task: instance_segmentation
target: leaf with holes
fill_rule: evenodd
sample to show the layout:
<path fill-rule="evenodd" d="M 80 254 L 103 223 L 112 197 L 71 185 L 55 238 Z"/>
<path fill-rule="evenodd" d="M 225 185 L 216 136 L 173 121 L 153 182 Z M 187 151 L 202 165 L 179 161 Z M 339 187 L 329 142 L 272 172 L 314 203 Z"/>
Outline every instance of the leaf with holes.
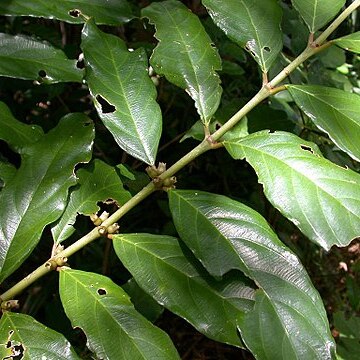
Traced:
<path fill-rule="evenodd" d="M 74 172 L 76 164 L 89 161 L 91 156 L 92 144 L 94 137 L 94 128 L 89 118 L 82 114 L 70 114 L 62 119 L 56 127 L 45 135 L 37 142 L 26 147 L 22 148 L 22 160 L 21 165 L 12 179 L 0 193 L 0 203 L 7 205 L 0 208 L 0 282 L 17 269 L 35 247 L 45 226 L 57 220 L 65 208 L 69 187 L 76 183 Z"/>
<path fill-rule="evenodd" d="M 268 71 L 272 63 L 274 62 L 282 48 L 282 34 L 280 26 L 282 15 L 281 7 L 276 0 L 259 1 L 247 0 L 229 0 L 225 1 L 217 0 L 202 0 L 215 24 L 223 30 L 228 37 L 240 46 L 249 51 L 261 68 L 264 73 Z"/>
<path fill-rule="evenodd" d="M 29 315 L 7 312 L 3 312 L 0 322 L 0 359 L 41 359 L 64 360 L 76 360 L 80 359 L 64 336 L 38 322 Z"/>
<path fill-rule="evenodd" d="M 84 53 L 86 68 L 86 80 L 89 86 L 98 113 L 104 124 L 109 130 L 120 147 L 130 155 L 143 161 L 148 164 L 154 164 L 162 127 L 161 111 L 156 101 L 156 89 L 148 74 L 147 68 L 148 64 L 145 52 L 141 49 L 131 52 L 127 49 L 123 40 L 113 35 L 106 34 L 99 30 L 93 21 L 89 20 L 85 25 L 82 34 L 82 48 Z"/>
<path fill-rule="evenodd" d="M 252 310 L 254 291 L 239 275 L 227 278 L 221 281 L 215 281 L 188 252 L 180 245 L 178 240 L 172 237 L 148 234 L 122 234 L 114 236 L 114 246 L 116 253 L 127 269 L 131 272 L 138 284 L 158 302 L 173 312 L 190 322 L 196 329 L 212 339 L 237 346 L 243 346 L 237 334 L 237 324 L 247 311 Z"/>
<path fill-rule="evenodd" d="M 266 197 L 281 213 L 295 224 L 304 234 L 327 250 L 333 245 L 346 246 L 355 238 L 360 236 L 360 175 L 351 170 L 340 167 L 323 158 L 315 144 L 305 141 L 293 134 L 282 132 L 269 133 L 268 131 L 262 131 L 250 135 L 236 142 L 225 142 L 225 147 L 234 159 L 246 159 L 255 170 L 259 178 L 259 182 L 263 184 Z"/>
<path fill-rule="evenodd" d="M 191 97 L 195 101 L 195 105 L 203 123 L 208 124 L 219 105 L 222 91 L 220 84 L 220 79 L 216 71 L 221 69 L 221 60 L 217 51 L 214 47 L 211 40 L 204 29 L 198 17 L 190 12 L 189 9 L 178 1 L 172 0 L 154 3 L 142 10 L 142 16 L 149 18 L 151 23 L 155 25 L 156 31 L 155 36 L 159 42 L 152 55 L 150 60 L 151 64 L 157 73 L 165 76 L 167 80 L 185 90 Z"/>
<path fill-rule="evenodd" d="M 22 35 L 13 36 L 8 34 L 0 33 L 0 75 L 9 77 L 32 80 L 36 80 L 47 84 L 61 82 L 81 82 L 83 77 L 83 71 L 76 66 L 77 60 L 72 60 L 68 59 L 63 51 L 54 47 L 48 43 L 29 37 Z"/>
<path fill-rule="evenodd" d="M 97 358 L 105 359 L 132 360 L 157 359 L 162 360 L 171 360 L 180 359 L 169 337 L 161 330 L 155 326 L 134 309 L 134 307 L 125 291 L 105 276 L 67 268 L 63 268 L 60 272 L 60 296 L 66 314 L 74 327 L 80 327 L 84 332 L 87 338 L 89 348 L 95 353 Z"/>
<path fill-rule="evenodd" d="M 124 189 L 121 181 L 114 168 L 106 164 L 97 158 L 94 162 L 85 167 L 78 170 L 76 174 L 78 178 L 78 187 L 72 191 L 66 208 L 60 219 L 51 229 L 55 243 L 60 243 L 69 237 L 75 230 L 73 226 L 78 214 L 86 215 L 90 215 L 97 212 L 100 208 L 97 204 L 100 201 L 105 201 L 109 199 L 114 200 L 119 206 L 123 204 L 132 197 L 130 193 Z"/>
<path fill-rule="evenodd" d="M 0 159 L 0 189 L 5 186 L 8 182 L 10 182 L 15 175 L 16 173 L 16 167 L 10 163 L 5 161 L 1 161 Z"/>
<path fill-rule="evenodd" d="M 84 23 L 84 17 L 79 15 L 81 13 L 89 17 L 94 17 L 98 24 L 115 25 L 120 25 L 129 21 L 134 17 L 131 10 L 130 6 L 126 0 L 106 0 L 105 4 L 103 0 L 67 0 L 55 1 L 33 0 L 30 2 L 27 0 L 1 0 L 0 5 L 0 15 L 28 16 L 40 17 L 60 20 L 71 23 Z"/>
<path fill-rule="evenodd" d="M 302 86 L 288 85 L 286 87 L 299 107 L 313 122 L 319 129 L 327 133 L 337 146 L 359 162 L 360 160 L 360 96 L 356 94 L 351 93 L 338 89 L 320 86 Z"/>
<path fill-rule="evenodd" d="M 292 0 L 293 5 L 297 11 L 298 11 L 311 32 L 314 33 L 328 23 L 332 19 L 335 17 L 340 10 L 345 4 L 346 0 Z"/>
<path fill-rule="evenodd" d="M 35 142 L 43 135 L 43 131 L 41 127 L 34 125 L 28 125 L 21 122 L 16 119 L 12 114 L 10 110 L 6 104 L 0 101 L 0 139 L 6 141 L 12 149 L 19 152 L 25 146 Z"/>
<path fill-rule="evenodd" d="M 360 31 L 348 35 L 338 39 L 331 40 L 331 42 L 344 49 L 356 53 L 360 53 Z"/>
<path fill-rule="evenodd" d="M 282 244 L 265 220 L 257 212 L 242 204 L 224 196 L 199 191 L 179 190 L 170 190 L 169 195 L 169 205 L 176 228 L 181 238 L 212 275 L 221 276 L 233 269 L 238 269 L 255 282 L 260 289 L 257 293 L 265 293 L 272 311 L 270 314 L 267 308 L 260 312 L 262 316 L 258 323 L 262 339 L 249 335 L 247 320 L 251 315 L 240 318 L 238 324 L 245 343 L 259 360 L 257 349 L 259 347 L 266 353 L 278 352 L 279 357 L 268 357 L 272 359 L 281 359 L 285 360 L 297 358 L 312 359 L 330 359 L 334 351 L 334 342 L 330 332 L 326 314 L 320 296 L 312 284 L 304 268 L 294 254 Z M 256 312 L 260 301 L 258 294 L 255 300 L 255 308 L 250 313 Z M 261 331 L 265 329 L 276 329 L 276 337 L 273 331 Z"/>

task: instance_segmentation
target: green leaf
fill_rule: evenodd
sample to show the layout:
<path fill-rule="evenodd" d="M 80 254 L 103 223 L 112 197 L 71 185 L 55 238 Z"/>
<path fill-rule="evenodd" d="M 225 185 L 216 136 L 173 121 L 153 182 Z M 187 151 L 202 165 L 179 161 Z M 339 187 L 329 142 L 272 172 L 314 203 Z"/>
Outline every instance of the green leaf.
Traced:
<path fill-rule="evenodd" d="M 242 345 L 237 333 L 237 323 L 244 313 L 252 308 L 254 290 L 245 284 L 240 277 L 217 282 L 206 273 L 200 266 L 189 259 L 177 239 L 172 237 L 148 234 L 124 234 L 114 236 L 114 246 L 116 253 L 127 269 L 131 272 L 138 284 L 158 302 L 173 312 L 182 317 L 192 324 L 196 329 L 212 339 L 238 346 Z"/>
<path fill-rule="evenodd" d="M 38 322 L 29 315 L 8 312 L 4 312 L 0 321 L 0 359 L 20 359 L 27 360 L 36 359 L 67 360 L 75 360 L 80 359 L 64 336 Z M 12 357 L 16 354 L 18 356 Z"/>
<path fill-rule="evenodd" d="M 97 158 L 94 162 L 78 170 L 76 174 L 78 178 L 78 182 L 79 186 L 71 192 L 69 200 L 66 208 L 60 219 L 51 229 L 55 243 L 60 243 L 70 236 L 75 230 L 73 226 L 78 214 L 86 215 L 90 215 L 97 212 L 100 208 L 97 203 L 101 201 L 105 201 L 109 199 L 115 200 L 120 206 L 132 197 L 130 193 L 124 189 L 121 181 L 114 168 L 106 164 Z"/>
<path fill-rule="evenodd" d="M 335 17 L 340 10 L 345 4 L 346 0 L 292 0 L 293 5 L 297 11 L 298 11 L 311 32 L 314 33 L 325 25 L 331 20 Z"/>
<path fill-rule="evenodd" d="M 178 1 L 172 0 L 154 3 L 142 10 L 142 16 L 149 18 L 151 23 L 155 24 L 156 30 L 155 36 L 159 42 L 152 55 L 150 60 L 151 64 L 157 73 L 165 76 L 167 80 L 185 90 L 191 97 L 195 101 L 195 105 L 203 123 L 208 124 L 219 105 L 222 92 L 220 84 L 220 79 L 216 71 L 221 69 L 221 59 L 209 36 L 206 32 L 197 16 L 192 14 L 190 10 Z"/>
<path fill-rule="evenodd" d="M 127 282 L 122 287 L 130 297 L 131 301 L 134 305 L 135 309 L 150 321 L 152 322 L 156 321 L 163 312 L 164 308 L 159 304 L 137 284 L 134 278 L 132 278 Z"/>
<path fill-rule="evenodd" d="M 72 10 L 77 9 L 81 11 L 85 15 L 89 17 L 95 17 L 97 24 L 120 25 L 130 21 L 133 17 L 130 6 L 126 0 L 106 0 L 106 4 L 103 0 L 67 0 L 55 1 L 31 0 L 31 3 L 27 0 L 2 0 L 0 3 L 0 15 L 6 15 L 25 16 L 42 17 L 52 19 L 56 19 L 71 23 L 80 23 L 84 22 L 84 18 L 73 13 Z"/>
<path fill-rule="evenodd" d="M 262 131 L 250 135 L 236 142 L 225 142 L 225 147 L 234 159 L 246 159 L 255 170 L 259 178 L 259 182 L 263 184 L 266 197 L 281 213 L 295 224 L 304 234 L 327 250 L 333 245 L 346 246 L 355 238 L 360 235 L 360 175 L 351 170 L 340 167 L 323 158 L 315 144 L 306 141 L 292 134 L 284 132 L 269 133 L 268 131 Z"/>
<path fill-rule="evenodd" d="M 327 133 L 336 145 L 356 160 L 360 162 L 360 96 L 356 94 L 351 93 L 338 89 L 320 86 L 302 86 L 288 85 L 287 88 L 291 94 L 299 108 L 308 116 L 319 129 Z"/>
<path fill-rule="evenodd" d="M 234 269 L 241 270 L 257 284 L 262 291 L 257 291 L 256 304 L 254 310 L 240 319 L 239 328 L 244 337 L 245 343 L 257 358 L 280 359 L 286 360 L 295 358 L 314 359 L 330 359 L 334 346 L 321 298 L 313 286 L 305 270 L 295 255 L 283 245 L 260 214 L 240 203 L 223 196 L 198 191 L 172 190 L 169 193 L 170 208 L 176 228 L 180 236 L 206 268 L 213 275 L 220 276 Z M 251 321 L 255 313 L 259 313 L 262 318 L 258 323 L 258 329 L 261 333 L 261 339 L 251 336 L 250 325 L 246 321 Z M 277 345 L 274 338 L 280 339 L 279 357 L 258 357 L 258 348 L 267 353 L 272 353 L 271 347 Z M 266 296 L 268 305 L 264 308 L 259 297 L 262 292 Z M 274 310 L 269 315 L 269 306 Z M 265 327 L 270 330 L 262 332 Z"/>
<path fill-rule="evenodd" d="M 0 161 L 0 184 L 1 182 L 0 188 L 4 187 L 8 182 L 12 180 L 16 173 L 16 169 L 15 166 L 10 163 L 2 161 Z"/>
<path fill-rule="evenodd" d="M 90 120 L 84 114 L 70 114 L 61 120 L 58 126 L 45 135 L 36 143 L 22 149 L 22 160 L 21 165 L 13 179 L 0 193 L 0 203 L 7 205 L 0 208 L 0 267 L 1 271 L 0 282 L 17 269 L 34 248 L 39 240 L 44 227 L 58 219 L 65 207 L 69 187 L 75 184 L 74 168 L 77 163 L 90 161 L 94 130 Z"/>
<path fill-rule="evenodd" d="M 89 20 L 85 25 L 82 34 L 82 42 L 81 46 L 84 53 L 86 68 L 86 79 L 93 97 L 95 105 L 100 117 L 120 147 L 129 154 L 149 164 L 154 164 L 161 132 L 162 123 L 160 108 L 156 101 L 156 89 L 148 74 L 147 68 L 148 64 L 145 52 L 141 49 L 131 52 L 127 49 L 125 43 L 118 37 L 104 33 L 97 28 L 93 21 Z"/>
<path fill-rule="evenodd" d="M 360 53 L 360 31 L 348 35 L 338 39 L 331 40 L 331 42 L 344 49 L 356 53 Z"/>
<path fill-rule="evenodd" d="M 349 360 L 355 360 L 359 359 L 360 355 L 360 318 L 355 316 L 346 319 L 344 313 L 340 312 L 336 312 L 334 315 L 334 324 L 336 331 L 340 332 L 337 347 L 337 351 L 340 359 Z"/>
<path fill-rule="evenodd" d="M 207 9 L 211 17 L 217 26 L 221 28 L 230 39 L 242 47 L 249 51 L 261 68 L 262 72 L 266 73 L 278 55 L 282 48 L 282 34 L 280 26 L 282 15 L 282 11 L 280 6 L 276 0 L 257 1 L 249 0 L 229 0 L 225 1 L 217 0 L 203 0 L 202 2 Z"/>
<path fill-rule="evenodd" d="M 82 82 L 83 75 L 83 71 L 76 66 L 77 60 L 72 60 L 68 59 L 63 51 L 54 47 L 48 43 L 23 35 L 18 35 L 14 36 L 8 34 L 0 33 L 0 75 L 9 77 L 32 80 L 36 80 L 47 84 L 61 82 Z"/>
<path fill-rule="evenodd" d="M 112 282 L 109 278 L 93 273 L 63 268 L 60 274 L 60 297 L 66 313 L 74 327 L 79 327 L 86 333 L 89 348 L 96 354 L 97 358 L 108 359 L 126 360 L 151 359 L 168 360 L 180 359 L 169 337 L 161 330 L 153 325 L 135 310 L 128 296 L 123 289 Z"/>
<path fill-rule="evenodd" d="M 6 141 L 9 145 L 14 151 L 20 152 L 23 147 L 30 144 L 34 143 L 39 140 L 43 133 L 42 129 L 38 126 L 34 125 L 28 125 L 21 122 L 14 118 L 10 110 L 6 104 L 0 101 L 0 139 Z"/>

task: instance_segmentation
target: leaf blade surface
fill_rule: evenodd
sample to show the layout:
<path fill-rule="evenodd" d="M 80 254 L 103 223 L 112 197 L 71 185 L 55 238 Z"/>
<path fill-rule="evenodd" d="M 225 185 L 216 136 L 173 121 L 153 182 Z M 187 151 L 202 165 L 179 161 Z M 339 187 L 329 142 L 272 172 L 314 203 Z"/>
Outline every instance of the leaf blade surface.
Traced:
<path fill-rule="evenodd" d="M 138 284 L 158 302 L 173 312 L 185 319 L 201 332 L 213 339 L 237 346 L 242 346 L 238 337 L 236 325 L 238 320 L 243 317 L 245 312 L 251 309 L 254 290 L 243 282 L 241 278 L 218 282 L 213 279 L 202 269 L 196 266 L 188 260 L 177 239 L 172 237 L 147 234 L 123 234 L 114 236 L 114 248 L 119 258 L 135 278 Z"/>
<path fill-rule="evenodd" d="M 287 88 L 298 106 L 313 122 L 319 129 L 327 133 L 337 146 L 360 163 L 360 96 L 356 94 L 346 92 L 342 90 L 328 87 L 308 85 L 289 85 Z"/>
<path fill-rule="evenodd" d="M 63 335 L 43 325 L 28 315 L 8 312 L 4 312 L 0 321 L 0 357 L 3 359 L 12 359 L 12 355 L 18 351 L 20 352 L 19 356 L 25 360 L 46 358 L 56 360 L 78 360 L 80 359 L 72 348 L 70 344 Z"/>
<path fill-rule="evenodd" d="M 7 205 L 0 209 L 0 282 L 19 266 L 31 252 L 39 240 L 44 227 L 48 224 L 58 219 L 65 207 L 69 187 L 75 184 L 74 168 L 77 163 L 90 161 L 92 146 L 94 135 L 94 128 L 89 118 L 82 114 L 69 114 L 60 121 L 58 126 L 45 135 L 38 142 L 22 149 L 22 162 L 11 182 L 4 187 L 0 194 L 0 202 Z"/>
<path fill-rule="evenodd" d="M 167 80 L 185 90 L 191 97 L 195 101 L 195 105 L 203 123 L 208 124 L 219 105 L 222 91 L 219 77 L 216 71 L 221 69 L 221 60 L 216 49 L 211 44 L 211 40 L 205 31 L 199 19 L 187 8 L 178 1 L 170 0 L 162 2 L 154 3 L 142 10 L 142 16 L 149 18 L 151 23 L 155 25 L 156 30 L 155 37 L 160 41 L 154 50 L 150 60 L 151 64 L 157 73 L 165 76 Z"/>
<path fill-rule="evenodd" d="M 7 15 L 41 17 L 52 19 L 56 19 L 71 23 L 83 23 L 84 21 L 83 16 L 71 16 L 70 12 L 75 9 L 79 10 L 85 15 L 89 17 L 95 17 L 98 24 L 116 25 L 120 25 L 130 21 L 133 17 L 130 6 L 126 0 L 107 0 L 105 5 L 103 0 L 70 0 L 52 1 L 32 0 L 30 4 L 28 0 L 14 0 L 10 1 L 2 1 L 0 4 L 0 14 Z"/>
<path fill-rule="evenodd" d="M 0 75 L 9 77 L 32 80 L 36 80 L 48 84 L 60 82 L 82 82 L 83 75 L 83 71 L 76 66 L 77 60 L 68 59 L 63 51 L 54 47 L 48 43 L 23 35 L 17 35 L 15 36 L 3 33 L 0 33 Z"/>
<path fill-rule="evenodd" d="M 340 167 L 323 158 L 315 144 L 306 141 L 291 133 L 281 132 L 270 133 L 266 131 L 261 131 L 250 135 L 239 142 L 226 142 L 225 147 L 234 159 L 246 159 L 256 171 L 260 183 L 264 184 L 264 191 L 267 198 L 281 213 L 295 224 L 307 237 L 327 250 L 334 245 L 345 246 L 360 234 L 360 175 L 351 170 Z"/>
<path fill-rule="evenodd" d="M 335 17 L 345 3 L 345 0 L 292 0 L 293 5 L 297 11 L 298 11 L 311 32 L 314 33 L 329 22 L 329 21 Z"/>
<path fill-rule="evenodd" d="M 279 357 L 268 357 L 272 359 L 293 359 L 295 354 L 300 358 L 312 358 L 314 352 L 319 358 L 330 359 L 334 349 L 334 343 L 330 332 L 326 314 L 320 296 L 313 286 L 305 270 L 295 255 L 283 245 L 266 222 L 258 213 L 242 204 L 223 196 L 199 191 L 183 190 L 170 190 L 169 195 L 170 208 L 177 231 L 184 241 L 211 274 L 220 276 L 233 269 L 241 270 L 258 285 L 255 308 L 239 320 L 239 330 L 243 334 L 246 345 L 257 355 L 258 347 L 265 353 L 271 353 L 271 348 L 278 345 L 272 331 L 265 332 L 263 342 L 254 337 L 247 325 L 255 320 L 259 312 L 263 317 L 260 328 L 278 328 L 277 339 L 288 349 Z M 274 316 L 268 316 L 267 311 L 258 311 L 262 299 L 261 294 L 265 294 L 268 301 L 267 308 L 272 307 Z M 308 343 L 308 348 L 304 350 L 304 343 Z"/>
<path fill-rule="evenodd" d="M 228 37 L 240 46 L 249 51 L 264 72 L 266 73 L 282 49 L 282 33 L 280 27 L 282 12 L 280 7 L 277 1 L 271 0 L 263 1 L 241 0 L 229 0 L 225 1 L 217 0 L 203 0 L 202 2 L 207 9 L 215 24 L 223 30 Z"/>
<path fill-rule="evenodd" d="M 125 360 L 141 360 L 148 359 L 171 360 L 180 359 L 169 337 L 161 330 L 152 324 L 135 310 L 126 292 L 108 278 L 98 274 L 64 268 L 60 273 L 60 297 L 66 313 L 73 325 L 81 328 L 87 336 L 89 347 L 99 358 Z M 116 343 L 113 339 L 119 339 Z"/>
<path fill-rule="evenodd" d="M 78 170 L 76 174 L 78 178 L 78 188 L 74 189 L 71 193 L 65 210 L 58 222 L 51 229 L 55 243 L 60 243 L 69 237 L 75 230 L 73 226 L 78 214 L 86 215 L 88 216 L 96 212 L 101 208 L 96 204 L 100 201 L 103 202 L 110 199 L 117 202 L 120 206 L 132 197 L 130 193 L 124 189 L 123 185 L 119 177 L 116 173 L 114 168 L 110 166 L 98 159 L 95 159 L 94 162 Z"/>
<path fill-rule="evenodd" d="M 84 53 L 86 68 L 86 79 L 93 97 L 95 106 L 101 119 L 113 136 L 118 145 L 126 152 L 150 165 L 154 164 L 161 133 L 162 126 L 161 111 L 156 101 L 156 89 L 148 74 L 147 68 L 148 64 L 145 52 L 141 49 L 131 52 L 127 49 L 124 42 L 114 35 L 106 34 L 99 30 L 93 21 L 89 20 L 85 25 L 82 34 L 82 42 L 81 47 Z"/>

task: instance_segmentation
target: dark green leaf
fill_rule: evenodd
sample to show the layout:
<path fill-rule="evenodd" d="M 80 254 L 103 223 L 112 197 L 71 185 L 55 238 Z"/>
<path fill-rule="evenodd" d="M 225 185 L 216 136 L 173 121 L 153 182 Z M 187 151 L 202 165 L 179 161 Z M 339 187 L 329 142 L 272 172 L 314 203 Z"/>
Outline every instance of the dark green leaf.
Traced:
<path fill-rule="evenodd" d="M 48 43 L 29 37 L 22 35 L 13 36 L 8 34 L 0 33 L 0 75 L 10 77 L 33 80 L 37 80 L 42 83 L 73 82 L 81 82 L 83 77 L 83 71 L 76 67 L 77 60 L 71 60 L 67 58 L 63 51 L 54 47 Z"/>
<path fill-rule="evenodd" d="M 314 33 L 326 24 L 335 17 L 340 10 L 345 4 L 346 0 L 292 0 L 293 5 L 300 14 L 303 19 L 309 28 L 310 32 Z"/>
<path fill-rule="evenodd" d="M 195 105 L 203 123 L 208 124 L 219 105 L 222 91 L 219 77 L 216 71 L 221 69 L 221 60 L 210 39 L 197 16 L 191 13 L 191 11 L 178 1 L 172 0 L 154 3 L 142 10 L 142 16 L 149 18 L 151 23 L 155 24 L 156 30 L 155 37 L 160 40 L 151 57 L 151 64 L 157 73 L 165 76 L 167 80 L 184 89 L 191 97 L 195 101 Z"/>
<path fill-rule="evenodd" d="M 339 337 L 337 345 L 337 349 L 338 355 L 339 360 L 358 360 L 360 356 L 360 317 L 351 317 L 346 320 L 344 313 L 336 312 L 334 315 L 334 322 L 335 330 L 339 332 Z"/>
<path fill-rule="evenodd" d="M 79 327 L 83 330 L 87 337 L 89 347 L 99 359 L 134 360 L 152 359 L 161 360 L 173 360 L 180 359 L 169 337 L 161 330 L 153 325 L 135 310 L 128 296 L 123 289 L 104 276 L 97 274 L 63 268 L 60 274 L 60 297 L 66 313 L 74 327 Z"/>
<path fill-rule="evenodd" d="M 109 199 L 115 200 L 120 206 L 132 197 L 130 193 L 124 189 L 121 181 L 114 168 L 106 164 L 97 158 L 94 162 L 85 167 L 78 170 L 76 174 L 78 178 L 78 182 L 79 186 L 71 192 L 67 207 L 56 225 L 52 227 L 52 233 L 55 242 L 60 243 L 71 235 L 75 230 L 73 226 L 78 214 L 86 215 L 90 215 L 97 212 L 100 208 L 97 203 L 101 201 L 105 201 Z"/>
<path fill-rule="evenodd" d="M 52 19 L 56 19 L 72 23 L 83 23 L 85 19 L 81 16 L 77 16 L 77 12 L 72 10 L 78 10 L 88 17 L 95 17 L 96 22 L 100 24 L 115 25 L 120 25 L 132 19 L 133 17 L 130 6 L 126 0 L 106 0 L 105 4 L 103 0 L 65 0 L 55 1 L 31 0 L 31 3 L 27 0 L 1 0 L 0 7 L 0 14 L 7 15 L 42 17 Z"/>
<path fill-rule="evenodd" d="M 114 236 L 114 248 L 119 258 L 132 274 L 139 285 L 162 305 L 185 319 L 201 332 L 210 338 L 241 347 L 241 342 L 237 334 L 237 323 L 244 313 L 252 308 L 254 290 L 244 284 L 241 278 L 225 280 L 217 282 L 213 279 L 198 265 L 197 266 L 187 258 L 177 239 L 172 237 L 147 234 L 123 234 Z"/>
<path fill-rule="evenodd" d="M 10 183 L 0 192 L 0 203 L 7 205 L 0 208 L 0 265 L 1 271 L 0 282 L 14 271 L 30 253 L 36 245 L 45 226 L 58 219 L 65 207 L 69 187 L 75 184 L 74 168 L 77 163 L 90 161 L 94 130 L 89 118 L 81 114 L 70 114 L 61 120 L 58 126 L 45 135 L 36 143 L 22 149 L 22 160 L 21 165 Z"/>
<path fill-rule="evenodd" d="M 339 89 L 320 86 L 301 86 L 289 85 L 287 88 L 297 104 L 314 123 L 319 129 L 326 132 L 338 147 L 344 151 L 357 161 L 360 161 L 360 95 L 349 93 Z"/>
<path fill-rule="evenodd" d="M 175 225 L 181 237 L 211 274 L 219 276 L 233 269 L 240 269 L 260 287 L 256 301 L 255 309 L 240 319 L 239 326 L 246 344 L 259 359 L 265 358 L 277 360 L 282 359 L 286 360 L 295 358 L 312 359 L 330 359 L 335 346 L 329 329 L 326 314 L 320 296 L 313 286 L 305 270 L 295 255 L 282 244 L 265 220 L 256 212 L 242 204 L 223 196 L 203 192 L 180 190 L 169 191 L 170 207 Z M 258 349 L 269 354 L 279 351 L 278 356 L 261 357 Z M 258 327 L 260 338 L 251 334 L 254 326 Z M 256 320 L 257 313 L 261 316 L 256 326 L 251 322 Z M 260 294 L 264 294 L 267 303 L 263 303 Z"/>
<path fill-rule="evenodd" d="M 333 245 L 346 246 L 353 239 L 360 235 L 360 175 L 350 170 L 338 166 L 323 158 L 315 144 L 306 141 L 292 134 L 284 132 L 269 133 L 268 131 L 262 131 L 250 135 L 236 142 L 226 142 L 225 147 L 234 159 L 246 159 L 255 170 L 259 178 L 259 182 L 263 184 L 266 197 L 281 213 L 295 224 L 304 234 L 327 250 Z"/>
<path fill-rule="evenodd" d="M 131 301 L 134 305 L 135 309 L 144 316 L 150 321 L 152 322 L 156 321 L 163 312 L 164 308 L 159 304 L 148 294 L 143 290 L 140 287 L 136 282 L 134 278 L 132 278 L 126 283 L 122 287 L 130 297 Z"/>
<path fill-rule="evenodd" d="M 38 322 L 30 316 L 23 314 L 4 312 L 0 321 L 0 358 L 4 360 L 7 359 L 18 359 L 29 360 L 33 359 L 70 360 L 76 360 L 80 359 L 64 336 L 45 326 Z"/>
<path fill-rule="evenodd" d="M 228 37 L 242 47 L 249 51 L 261 68 L 263 72 L 267 72 L 278 55 L 282 48 L 282 33 L 280 27 L 282 13 L 281 8 L 276 0 L 259 1 L 247 0 L 229 0 L 225 1 L 217 0 L 203 0 L 202 3 L 204 4 L 213 20 L 225 33 Z"/>
<path fill-rule="evenodd" d="M 156 89 L 148 74 L 147 68 L 148 64 L 145 52 L 141 49 L 131 52 L 127 49 L 125 43 L 118 37 L 104 33 L 97 28 L 93 21 L 89 20 L 85 25 L 82 34 L 82 47 L 84 54 L 86 66 L 86 77 L 95 105 L 100 117 L 121 148 L 131 155 L 149 164 L 154 163 L 161 134 L 162 123 L 160 108 L 156 101 Z"/>
<path fill-rule="evenodd" d="M 2 161 L 0 161 L 0 183 L 2 183 L 0 186 L 0 188 L 4 186 L 10 181 L 12 180 L 16 173 L 16 169 L 15 166 L 10 163 Z"/>
<path fill-rule="evenodd" d="M 21 122 L 14 118 L 10 110 L 4 102 L 0 102 L 0 139 L 6 141 L 12 149 L 19 152 L 25 146 L 35 142 L 43 135 L 43 131 L 39 126 L 33 125 L 27 125 Z"/>
<path fill-rule="evenodd" d="M 331 42 L 344 49 L 350 51 L 357 53 L 360 53 L 360 31 L 359 31 L 346 36 L 344 36 L 344 37 L 332 40 Z"/>

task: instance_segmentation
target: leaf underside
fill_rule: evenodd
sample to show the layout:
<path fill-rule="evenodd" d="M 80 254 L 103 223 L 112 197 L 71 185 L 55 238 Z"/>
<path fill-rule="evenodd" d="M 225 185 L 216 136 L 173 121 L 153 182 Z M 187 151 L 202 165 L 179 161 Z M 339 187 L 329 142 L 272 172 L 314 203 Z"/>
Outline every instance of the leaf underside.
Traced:
<path fill-rule="evenodd" d="M 360 31 L 359 31 L 346 36 L 344 36 L 344 37 L 332 40 L 331 42 L 344 49 L 350 51 L 357 53 L 360 53 Z"/>

